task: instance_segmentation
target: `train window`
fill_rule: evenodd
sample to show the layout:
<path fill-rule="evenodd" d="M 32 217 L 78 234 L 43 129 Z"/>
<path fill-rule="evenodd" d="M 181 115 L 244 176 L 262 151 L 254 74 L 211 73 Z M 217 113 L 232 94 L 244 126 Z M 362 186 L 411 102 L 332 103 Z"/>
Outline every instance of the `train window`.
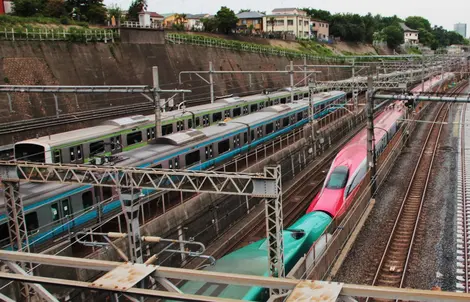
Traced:
<path fill-rule="evenodd" d="M 6 239 L 10 238 L 9 237 L 9 232 L 8 223 L 4 222 L 6 223 L 1 224 L 0 227 L 0 239 L 2 243 L 5 242 L 6 244 Z"/>
<path fill-rule="evenodd" d="M 266 124 L 266 134 L 272 133 L 274 129 L 273 124 L 274 123 L 268 123 L 270 124 Z"/>
<path fill-rule="evenodd" d="M 61 150 L 54 150 L 54 163 L 60 163 L 61 161 Z"/>
<path fill-rule="evenodd" d="M 200 117 L 196 117 L 195 120 L 195 124 L 196 128 L 200 126 Z"/>
<path fill-rule="evenodd" d="M 308 110 L 304 110 L 303 112 L 303 116 L 304 118 L 308 117 Z"/>
<path fill-rule="evenodd" d="M 294 101 L 297 101 L 299 99 L 298 95 L 294 95 Z"/>
<path fill-rule="evenodd" d="M 128 146 L 142 142 L 142 132 L 140 131 L 136 131 L 138 132 L 135 132 L 127 134 L 127 144 Z"/>
<path fill-rule="evenodd" d="M 58 204 L 56 203 L 55 203 L 51 205 L 51 211 L 52 217 L 52 221 L 56 221 L 60 219 Z"/>
<path fill-rule="evenodd" d="M 294 124 L 295 122 L 295 115 L 291 115 L 290 118 L 290 124 Z"/>
<path fill-rule="evenodd" d="M 218 143 L 218 153 L 219 155 L 224 153 L 230 150 L 230 140 L 228 139 L 225 140 Z"/>
<path fill-rule="evenodd" d="M 67 199 L 63 200 L 62 201 L 62 208 L 63 216 L 65 217 L 71 214 L 71 208 L 70 210 L 69 200 Z"/>
<path fill-rule="evenodd" d="M 273 100 L 271 100 L 268 102 L 269 106 L 272 106 L 273 104 Z"/>
<path fill-rule="evenodd" d="M 240 146 L 240 135 L 236 135 L 233 140 L 234 142 L 234 148 L 239 148 Z"/>
<path fill-rule="evenodd" d="M 98 154 L 104 152 L 104 141 L 100 141 L 96 142 L 90 143 L 90 156 Z"/>
<path fill-rule="evenodd" d="M 27 231 L 29 232 L 37 230 L 39 227 L 38 217 L 36 212 L 32 212 L 25 215 L 25 219 Z"/>
<path fill-rule="evenodd" d="M 213 157 L 213 154 L 212 145 L 207 146 L 205 147 L 205 151 L 206 159 L 209 159 Z"/>
<path fill-rule="evenodd" d="M 289 117 L 285 117 L 287 118 L 283 118 L 283 127 L 287 127 L 289 124 Z"/>
<path fill-rule="evenodd" d="M 151 140 L 155 139 L 155 127 L 150 127 L 152 128 L 148 128 L 147 131 L 147 140 Z"/>
<path fill-rule="evenodd" d="M 243 106 L 243 113 L 244 115 L 248 114 L 248 106 Z"/>
<path fill-rule="evenodd" d="M 298 112 L 297 115 L 297 121 L 301 121 L 303 117 L 302 116 L 302 112 Z"/>
<path fill-rule="evenodd" d="M 188 119 L 187 121 L 188 125 L 188 129 L 191 129 L 193 126 L 193 120 L 192 119 Z"/>
<path fill-rule="evenodd" d="M 286 104 L 286 98 L 281 98 L 280 101 L 281 104 Z"/>
<path fill-rule="evenodd" d="M 359 185 L 365 176 L 367 171 L 367 166 L 366 164 L 362 164 L 360 169 L 352 181 L 350 187 L 348 188 L 347 195 L 345 196 L 349 196 L 354 189 Z"/>
<path fill-rule="evenodd" d="M 179 167 L 179 157 L 176 157 L 174 160 L 175 165 L 175 169 L 178 169 Z"/>
<path fill-rule="evenodd" d="M 70 147 L 69 149 L 70 153 L 70 161 L 75 161 L 75 149 L 74 147 Z"/>
<path fill-rule="evenodd" d="M 80 144 L 78 147 L 77 145 L 77 159 L 80 160 L 82 159 L 82 155 L 81 146 Z"/>
<path fill-rule="evenodd" d="M 256 140 L 255 133 L 255 131 L 253 130 L 251 130 L 251 139 L 252 141 Z"/>
<path fill-rule="evenodd" d="M 105 200 L 110 199 L 113 195 L 112 188 L 110 187 L 102 187 L 103 200 Z"/>
<path fill-rule="evenodd" d="M 244 138 L 243 136 L 244 140 L 244 144 L 248 143 L 248 133 L 246 132 L 244 132 Z"/>
<path fill-rule="evenodd" d="M 309 94 L 310 93 L 304 93 L 304 98 L 308 98 Z"/>
<path fill-rule="evenodd" d="M 195 150 L 197 151 L 194 151 L 185 155 L 185 161 L 186 167 L 188 167 L 194 164 L 199 162 L 200 160 L 200 154 L 199 150 Z"/>
<path fill-rule="evenodd" d="M 339 189 L 344 188 L 347 182 L 348 176 L 348 167 L 344 166 L 339 166 L 334 169 L 329 178 L 327 182 L 326 187 L 328 189 Z"/>
<path fill-rule="evenodd" d="M 213 123 L 217 122 L 222 120 L 222 112 L 217 112 L 212 114 L 212 119 Z"/>
<path fill-rule="evenodd" d="M 274 105 L 280 104 L 279 103 L 279 99 L 275 99 L 274 101 Z"/>
<path fill-rule="evenodd" d="M 203 126 L 205 127 L 210 125 L 209 115 L 203 115 L 202 120 L 203 118 Z"/>
<path fill-rule="evenodd" d="M 173 125 L 171 124 L 165 124 L 167 125 L 162 125 L 162 135 L 168 135 L 172 133 L 173 133 Z"/>
<path fill-rule="evenodd" d="M 91 191 L 87 191 L 82 194 L 82 201 L 83 209 L 87 210 L 88 209 L 93 206 L 93 196 Z"/>
<path fill-rule="evenodd" d="M 264 108 L 264 102 L 260 102 L 259 104 L 259 108 L 260 110 Z"/>
<path fill-rule="evenodd" d="M 256 112 L 258 109 L 258 105 L 256 104 L 252 104 L 250 108 L 251 110 L 251 112 Z"/>
<path fill-rule="evenodd" d="M 241 115 L 241 108 L 239 107 L 237 108 L 233 108 L 233 117 L 237 117 Z"/>
<path fill-rule="evenodd" d="M 225 110 L 224 112 L 224 116 L 225 118 L 229 118 L 230 116 L 230 110 Z"/>

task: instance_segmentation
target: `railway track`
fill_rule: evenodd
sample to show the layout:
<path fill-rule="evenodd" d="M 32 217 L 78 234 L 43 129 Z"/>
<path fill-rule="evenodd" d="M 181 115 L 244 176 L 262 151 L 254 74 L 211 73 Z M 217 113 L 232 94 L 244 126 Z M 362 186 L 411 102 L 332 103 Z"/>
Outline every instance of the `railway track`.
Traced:
<path fill-rule="evenodd" d="M 13 122 L 3 123 L 0 124 L 0 135 L 4 135 L 8 134 L 28 131 L 57 126 L 74 123 L 77 123 L 92 120 L 133 114 L 151 111 L 155 107 L 149 102 L 144 103 L 140 103 L 129 105 L 116 106 L 107 108 L 98 109 L 91 111 L 85 111 L 60 115 L 59 117 L 48 117 L 38 118 Z"/>
<path fill-rule="evenodd" d="M 442 122 L 446 119 L 450 106 L 449 104 L 443 104 L 439 107 L 437 115 L 432 124 L 428 126 L 429 131 L 412 175 L 411 180 L 405 194 L 389 238 L 374 276 L 372 285 L 395 287 L 402 287 L 405 281 L 411 253 L 419 224 L 428 184 L 431 176 L 432 168 L 443 126 Z M 465 86 L 461 86 L 456 89 L 457 93 L 462 90 Z"/>
<path fill-rule="evenodd" d="M 456 276 L 457 280 L 456 285 L 456 290 L 460 292 L 470 293 L 470 243 L 469 239 L 470 227 L 470 183 L 466 184 L 470 181 L 470 113 L 470 107 L 465 104 L 462 111 L 461 123 L 460 157 L 458 161 L 457 178 L 461 180 L 458 184 L 457 199 L 457 269 Z M 466 136 L 469 136 L 468 141 Z"/>

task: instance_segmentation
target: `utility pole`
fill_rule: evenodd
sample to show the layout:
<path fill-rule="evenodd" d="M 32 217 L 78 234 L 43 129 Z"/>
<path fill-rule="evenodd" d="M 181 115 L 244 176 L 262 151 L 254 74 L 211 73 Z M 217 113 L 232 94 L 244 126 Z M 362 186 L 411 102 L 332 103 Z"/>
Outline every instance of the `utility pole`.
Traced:
<path fill-rule="evenodd" d="M 211 104 L 214 103 L 215 98 L 214 93 L 214 89 L 213 72 L 214 72 L 213 67 L 213 63 L 211 62 L 209 62 L 209 74 L 210 92 Z"/>
<path fill-rule="evenodd" d="M 152 68 L 153 78 L 153 86 L 154 91 L 153 92 L 155 111 L 155 128 L 156 126 L 155 132 L 156 138 L 161 137 L 162 135 L 161 111 L 160 96 L 159 92 L 158 92 L 160 88 L 159 85 L 159 81 L 158 68 L 159 67 L 155 66 Z"/>
<path fill-rule="evenodd" d="M 375 158 L 375 148 L 374 125 L 374 104 L 373 93 L 374 95 L 373 86 L 373 82 L 372 73 L 370 73 L 368 77 L 367 103 L 367 160 L 371 173 L 372 193 L 375 192 L 375 185 L 376 187 L 375 180 L 376 175 Z"/>
<path fill-rule="evenodd" d="M 293 61 L 290 61 L 290 86 L 291 102 L 295 101 L 294 100 L 294 70 Z"/>

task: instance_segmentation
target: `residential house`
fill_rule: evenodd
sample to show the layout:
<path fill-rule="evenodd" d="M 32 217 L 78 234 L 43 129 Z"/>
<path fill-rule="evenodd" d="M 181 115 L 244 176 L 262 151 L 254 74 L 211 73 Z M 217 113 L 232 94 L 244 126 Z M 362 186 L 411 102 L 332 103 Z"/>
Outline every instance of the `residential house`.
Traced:
<path fill-rule="evenodd" d="M 263 20 L 264 14 L 257 12 L 243 12 L 236 15 L 238 18 L 237 27 L 237 31 L 246 31 L 252 26 L 254 32 L 258 32 L 259 33 L 263 31 Z"/>
<path fill-rule="evenodd" d="M 13 13 L 12 12 L 12 8 L 13 4 L 12 1 L 8 0 L 0 0 L 0 15 L 5 14 Z"/>
<path fill-rule="evenodd" d="M 299 9 L 293 8 L 276 8 L 269 14 L 263 17 L 263 28 L 265 32 L 284 33 L 291 34 L 297 38 L 302 39 L 306 39 L 310 37 L 310 19 L 305 11 Z"/>
<path fill-rule="evenodd" d="M 150 20 L 153 26 L 156 27 L 162 27 L 164 20 L 164 16 L 161 15 L 155 12 L 149 12 L 150 16 Z"/>
<path fill-rule="evenodd" d="M 311 19 L 310 23 L 311 29 L 311 34 L 319 40 L 324 41 L 328 41 L 329 39 L 329 24 L 328 22 L 317 19 Z"/>
<path fill-rule="evenodd" d="M 400 23 L 400 25 L 404 32 L 404 43 L 406 44 L 410 44 L 414 45 L 419 43 L 419 31 L 410 28 L 403 23 Z"/>
<path fill-rule="evenodd" d="M 208 14 L 188 14 L 186 17 L 186 22 L 185 26 L 186 30 L 190 30 L 201 31 L 203 30 L 203 25 L 201 21 L 201 19 L 206 18 L 210 15 Z"/>
<path fill-rule="evenodd" d="M 163 27 L 166 28 L 172 28 L 173 24 L 174 24 L 176 19 L 178 16 L 178 14 L 174 13 L 171 13 L 167 14 L 162 14 L 162 15 L 164 18 L 163 23 Z"/>
<path fill-rule="evenodd" d="M 447 47 L 447 50 L 448 54 L 460 54 L 464 52 L 464 50 L 466 47 L 462 45 L 455 45 L 455 44 Z"/>

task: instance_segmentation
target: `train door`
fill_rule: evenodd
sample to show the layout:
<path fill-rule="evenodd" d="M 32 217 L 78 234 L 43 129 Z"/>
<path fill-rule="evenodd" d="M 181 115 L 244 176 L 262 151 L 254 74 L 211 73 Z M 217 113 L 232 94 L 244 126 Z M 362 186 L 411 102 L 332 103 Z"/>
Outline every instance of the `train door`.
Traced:
<path fill-rule="evenodd" d="M 248 106 L 243 106 L 243 115 L 247 115 L 249 113 Z"/>
<path fill-rule="evenodd" d="M 239 135 L 235 135 L 233 139 L 233 145 L 234 149 L 242 147 L 241 146 L 240 135 L 238 134 Z"/>
<path fill-rule="evenodd" d="M 147 141 L 150 141 L 155 140 L 156 136 L 155 131 L 155 127 L 152 127 L 147 129 Z"/>
<path fill-rule="evenodd" d="M 83 158 L 82 145 L 78 145 L 78 146 L 69 147 L 68 150 L 69 157 L 70 163 L 83 163 Z"/>
<path fill-rule="evenodd" d="M 179 161 L 179 157 L 174 157 L 176 158 L 171 159 L 168 161 L 169 165 L 169 169 L 179 169 L 180 167 Z"/>
<path fill-rule="evenodd" d="M 210 120 L 209 115 L 203 115 L 202 118 L 203 123 L 203 127 L 206 127 L 210 125 Z"/>
<path fill-rule="evenodd" d="M 176 124 L 176 131 L 179 132 L 184 130 L 184 121 L 177 121 Z"/>
<path fill-rule="evenodd" d="M 275 126 L 276 126 L 274 130 L 276 131 L 280 129 L 281 129 L 281 122 L 282 121 L 279 120 L 275 121 Z"/>
<path fill-rule="evenodd" d="M 213 158 L 213 149 L 212 144 L 205 147 L 205 156 L 206 160 L 208 160 L 212 158 Z"/>
<path fill-rule="evenodd" d="M 260 102 L 259 105 L 259 110 L 263 109 L 264 107 L 264 102 Z"/>
<path fill-rule="evenodd" d="M 121 138 L 119 134 L 118 136 L 112 137 L 110 139 L 110 146 L 111 152 L 112 154 L 121 152 L 122 150 Z M 153 129 L 153 135 L 155 135 L 155 128 L 151 128 Z M 150 129 L 146 130 L 149 131 Z"/>

